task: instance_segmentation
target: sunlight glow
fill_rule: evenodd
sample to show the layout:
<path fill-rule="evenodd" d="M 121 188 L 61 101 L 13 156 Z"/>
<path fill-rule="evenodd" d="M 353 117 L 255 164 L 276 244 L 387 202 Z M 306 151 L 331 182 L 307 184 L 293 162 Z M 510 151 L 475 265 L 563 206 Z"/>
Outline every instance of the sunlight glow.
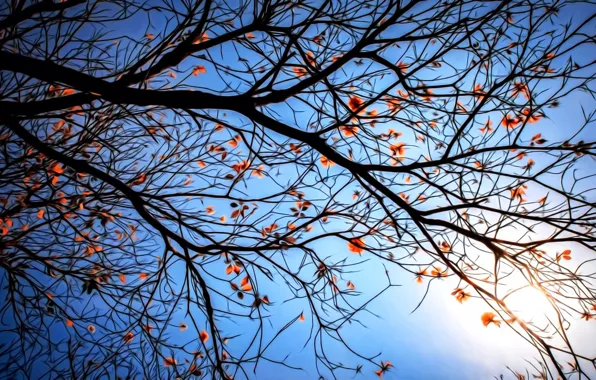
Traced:
<path fill-rule="evenodd" d="M 506 301 L 511 310 L 516 313 L 518 317 L 527 322 L 534 321 L 534 322 L 543 321 L 546 315 L 551 315 L 554 311 L 546 296 L 539 289 L 532 287 L 526 287 L 508 295 Z"/>

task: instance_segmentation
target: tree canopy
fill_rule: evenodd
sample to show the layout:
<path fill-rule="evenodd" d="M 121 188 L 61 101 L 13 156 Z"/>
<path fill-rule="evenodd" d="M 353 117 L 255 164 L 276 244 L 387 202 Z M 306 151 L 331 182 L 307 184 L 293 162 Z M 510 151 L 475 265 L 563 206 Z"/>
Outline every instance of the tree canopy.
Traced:
<path fill-rule="evenodd" d="M 571 325 L 596 319 L 594 208 L 594 49 L 595 7 L 591 1 L 245 0 L 13 0 L 0 3 L 0 333 L 0 372 L 17 378 L 255 378 L 259 365 L 273 364 L 297 370 L 306 365 L 294 358 L 301 349 L 311 352 L 318 376 L 326 378 L 382 377 L 399 366 L 399 359 L 362 349 L 349 333 L 365 315 L 383 313 L 374 301 L 396 287 L 452 286 L 453 302 L 482 302 L 486 310 L 476 321 L 488 328 L 515 329 L 538 354 L 527 374 L 540 378 L 587 378 L 595 371 L 593 352 L 578 350 L 567 332 Z M 546 297 L 553 316 L 539 324 L 511 307 L 508 299 L 530 287 Z M 566 125 L 554 125 L 548 115 L 560 106 L 577 113 Z M 300 342 L 283 343 L 289 331 L 301 323 L 308 326 Z M 582 109 L 570 99 L 581 93 L 593 102 Z M 382 266 L 385 276 L 365 276 L 371 266 Z"/>

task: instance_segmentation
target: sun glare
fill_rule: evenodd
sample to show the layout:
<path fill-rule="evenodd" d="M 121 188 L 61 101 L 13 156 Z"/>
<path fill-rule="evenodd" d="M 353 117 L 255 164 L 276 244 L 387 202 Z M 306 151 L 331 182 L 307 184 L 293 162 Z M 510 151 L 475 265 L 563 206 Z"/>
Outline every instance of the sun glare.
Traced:
<path fill-rule="evenodd" d="M 515 292 L 506 298 L 507 306 L 520 318 L 527 322 L 543 320 L 545 315 L 551 315 L 554 311 L 546 296 L 539 289 L 532 287 L 526 287 Z"/>

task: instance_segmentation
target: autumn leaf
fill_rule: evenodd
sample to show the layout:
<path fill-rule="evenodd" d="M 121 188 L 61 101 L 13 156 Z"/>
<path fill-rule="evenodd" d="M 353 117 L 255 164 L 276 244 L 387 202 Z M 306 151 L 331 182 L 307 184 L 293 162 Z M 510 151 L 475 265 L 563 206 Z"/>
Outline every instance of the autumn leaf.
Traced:
<path fill-rule="evenodd" d="M 199 337 L 200 339 L 203 343 L 204 345 L 209 339 L 209 334 L 205 331 L 207 330 L 201 330 L 200 334 L 199 332 Z"/>
<path fill-rule="evenodd" d="M 481 318 L 482 324 L 486 327 L 491 323 L 495 324 L 498 328 L 499 326 L 500 328 L 501 322 L 495 319 L 496 315 L 492 312 L 486 312 L 482 314 Z"/>
<path fill-rule="evenodd" d="M 326 157 L 322 155 L 320 158 L 320 161 L 323 167 L 328 168 L 336 164 L 334 162 L 330 160 Z"/>
<path fill-rule="evenodd" d="M 55 163 L 51 168 L 52 171 L 57 174 L 63 174 L 64 172 L 64 168 L 59 163 Z"/>
<path fill-rule="evenodd" d="M 352 238 L 348 243 L 348 248 L 350 252 L 357 254 L 362 254 L 364 250 L 365 245 L 364 240 L 363 238 Z"/>
<path fill-rule="evenodd" d="M 250 164 L 248 161 L 245 160 L 243 161 L 232 165 L 232 169 L 238 173 L 242 172 L 249 168 Z"/>
<path fill-rule="evenodd" d="M 226 274 L 229 275 L 233 273 L 238 274 L 242 273 L 241 272 L 241 268 L 237 265 L 233 263 L 230 263 L 226 268 Z"/>
<path fill-rule="evenodd" d="M 139 185 L 145 182 L 147 178 L 147 176 L 145 173 L 141 173 L 135 177 L 131 183 L 134 186 Z"/>
<path fill-rule="evenodd" d="M 293 67 L 292 69 L 295 75 L 300 78 L 300 77 L 305 76 L 308 72 L 306 68 L 302 67 Z"/>
<path fill-rule="evenodd" d="M 543 206 L 545 205 L 547 200 L 548 194 L 544 196 L 545 197 L 540 198 L 538 202 Z"/>
<path fill-rule="evenodd" d="M 530 124 L 538 122 L 543 116 L 541 113 L 537 112 L 533 112 L 528 108 L 524 108 L 521 112 L 522 115 L 525 116 L 525 120 Z"/>
<path fill-rule="evenodd" d="M 302 152 L 302 151 L 299 145 L 292 143 L 290 143 L 289 146 L 292 151 L 296 154 L 298 154 Z"/>
<path fill-rule="evenodd" d="M 461 288 L 457 288 L 450 294 L 454 296 L 455 296 L 457 301 L 460 303 L 462 303 L 466 301 L 470 298 L 470 294 L 466 292 L 462 289 Z"/>
<path fill-rule="evenodd" d="M 558 262 L 562 259 L 567 260 L 571 260 L 571 250 L 568 249 L 556 255 L 556 261 Z"/>
<path fill-rule="evenodd" d="M 201 369 L 196 366 L 196 364 L 192 363 L 189 368 L 189 373 L 194 376 L 201 376 L 202 374 L 202 373 Z"/>
<path fill-rule="evenodd" d="M 541 133 L 539 133 L 532 136 L 530 146 L 539 145 L 541 145 L 547 142 L 547 140 L 543 138 Z"/>
<path fill-rule="evenodd" d="M 520 82 L 515 82 L 513 88 L 512 92 L 512 96 L 516 97 L 520 94 L 523 94 L 526 99 L 530 99 L 530 92 L 527 86 L 524 84 Z"/>
<path fill-rule="evenodd" d="M 514 199 L 518 199 L 520 203 L 526 202 L 524 196 L 528 187 L 525 185 L 520 185 L 522 186 L 515 187 L 511 189 L 510 188 L 511 198 Z"/>
<path fill-rule="evenodd" d="M 207 32 L 203 32 L 202 34 L 193 41 L 193 44 L 199 44 L 205 42 L 209 40 L 209 36 Z"/>
<path fill-rule="evenodd" d="M 406 147 L 404 143 L 397 143 L 399 144 L 391 145 L 390 146 L 390 150 L 393 156 L 399 157 L 403 157 L 405 155 L 405 151 Z"/>
<path fill-rule="evenodd" d="M 359 128 L 354 126 L 341 126 L 340 129 L 346 138 L 347 137 L 352 137 L 356 135 L 359 131 Z"/>
<path fill-rule="evenodd" d="M 515 129 L 520 122 L 520 119 L 516 117 L 513 117 L 508 114 L 502 119 L 501 124 L 504 127 L 508 129 Z"/>
<path fill-rule="evenodd" d="M 132 332 L 128 332 L 124 337 L 123 340 L 125 344 L 129 344 L 133 340 L 134 336 Z"/>
<path fill-rule="evenodd" d="M 193 76 L 197 76 L 200 74 L 206 73 L 206 71 L 207 71 L 205 67 L 201 65 L 198 65 L 193 68 L 192 74 Z"/>
<path fill-rule="evenodd" d="M 440 245 L 440 247 L 441 251 L 445 252 L 449 252 L 451 249 L 451 247 L 449 243 L 445 241 L 442 241 Z"/>
<path fill-rule="evenodd" d="M 380 364 L 380 369 L 373 372 L 380 378 L 382 378 L 384 373 L 385 373 L 393 366 L 391 362 L 387 361 L 385 362 L 381 361 Z"/>
<path fill-rule="evenodd" d="M 484 127 L 478 129 L 483 133 L 483 134 L 493 132 L 492 123 L 492 122 L 493 121 L 489 120 L 485 123 Z"/>
<path fill-rule="evenodd" d="M 247 292 L 252 290 L 252 286 L 249 281 L 249 277 L 247 276 L 246 276 L 241 280 L 241 284 L 240 284 L 242 291 L 246 291 Z"/>
<path fill-rule="evenodd" d="M 259 167 L 258 168 L 253 170 L 251 174 L 253 175 L 251 176 L 255 176 L 261 179 L 262 178 L 264 178 L 264 171 L 265 169 L 263 165 L 259 165 Z"/>
<path fill-rule="evenodd" d="M 348 101 L 348 105 L 351 111 L 355 112 L 361 108 L 364 103 L 364 102 L 360 97 L 356 96 L 351 96 Z M 363 109 L 358 112 L 360 114 L 364 112 L 365 110 Z"/>
<path fill-rule="evenodd" d="M 433 267 L 433 268 L 431 271 L 431 275 L 434 277 L 447 277 L 447 269 L 443 270 L 441 268 L 437 267 Z"/>

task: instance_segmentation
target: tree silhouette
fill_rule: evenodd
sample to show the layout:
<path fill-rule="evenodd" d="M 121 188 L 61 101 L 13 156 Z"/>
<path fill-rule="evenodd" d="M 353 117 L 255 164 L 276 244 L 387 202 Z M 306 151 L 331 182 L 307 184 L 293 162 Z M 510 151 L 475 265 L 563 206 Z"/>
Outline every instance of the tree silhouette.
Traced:
<path fill-rule="evenodd" d="M 547 128 L 549 111 L 580 90 L 593 96 L 594 55 L 581 54 L 594 46 L 595 11 L 569 24 L 559 13 L 582 2 L 544 1 L 249 0 L 157 1 L 12 0 L 0 4 L 0 180 L 1 371 L 9 377 L 41 377 L 252 378 L 261 362 L 299 369 L 290 351 L 279 355 L 276 344 L 297 323 L 307 324 L 309 333 L 299 345 L 313 352 L 320 376 L 344 378 L 361 372 L 382 377 L 395 359 L 363 351 L 345 335 L 363 313 L 380 312 L 370 303 L 398 283 L 427 287 L 443 278 L 455 280 L 454 301 L 485 302 L 487 311 L 477 319 L 488 328 L 512 328 L 537 349 L 541 360 L 530 372 L 539 378 L 586 376 L 595 360 L 576 349 L 566 332 L 571 323 L 596 318 L 595 275 L 579 267 L 591 265 L 594 242 L 593 141 L 584 142 L 595 116 L 586 110 L 581 125 L 557 126 L 556 136 Z M 541 325 L 520 317 L 508 306 L 508 297 L 530 286 L 544 293 L 556 317 Z M 379 292 L 361 291 L 351 275 L 371 261 L 384 265 L 387 272 Z M 299 302 L 304 311 L 288 317 L 282 313 L 288 302 Z M 335 358 L 338 351 L 353 358 L 348 362 Z M 321 248 L 339 242 L 343 250 Z M 581 259 L 575 250 L 588 251 Z"/>

